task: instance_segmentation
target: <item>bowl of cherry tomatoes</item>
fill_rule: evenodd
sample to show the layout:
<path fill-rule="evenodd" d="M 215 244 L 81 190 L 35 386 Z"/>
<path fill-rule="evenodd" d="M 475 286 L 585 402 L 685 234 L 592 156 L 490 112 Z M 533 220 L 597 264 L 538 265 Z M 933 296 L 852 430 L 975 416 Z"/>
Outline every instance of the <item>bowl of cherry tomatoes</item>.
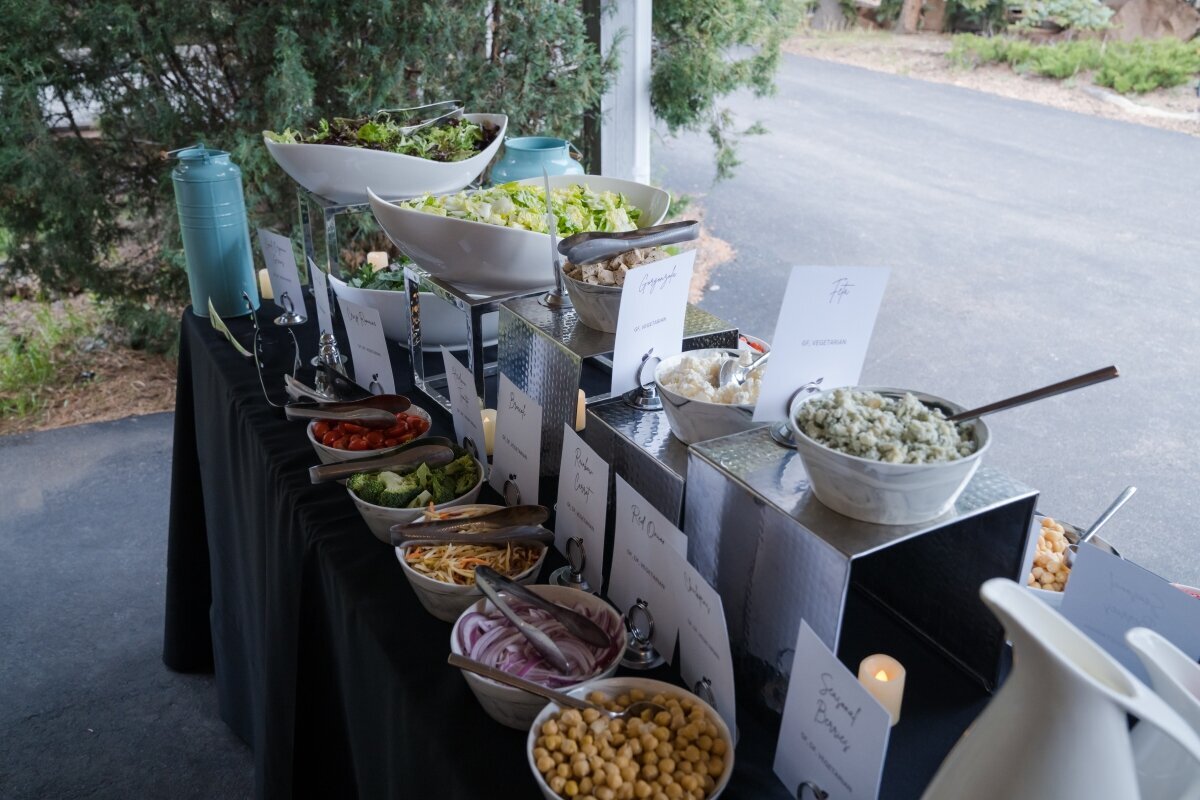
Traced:
<path fill-rule="evenodd" d="M 313 420 L 307 427 L 307 434 L 321 462 L 325 464 L 386 454 L 394 448 L 427 435 L 432 420 L 427 412 L 414 405 L 402 412 L 396 412 L 396 423 L 390 428 L 372 428 L 349 422 L 338 422 L 330 420 Z"/>

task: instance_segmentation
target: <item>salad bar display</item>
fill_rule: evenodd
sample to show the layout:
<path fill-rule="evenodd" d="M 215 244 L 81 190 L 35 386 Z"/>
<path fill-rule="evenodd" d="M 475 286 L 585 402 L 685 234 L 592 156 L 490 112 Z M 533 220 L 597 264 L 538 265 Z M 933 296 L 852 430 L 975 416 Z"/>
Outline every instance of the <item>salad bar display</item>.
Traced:
<path fill-rule="evenodd" d="M 1027 678 L 1008 680 L 1012 640 L 1026 653 L 1050 652 L 1062 677 L 1064 716 L 1082 708 L 1088 664 L 1119 674 L 1081 644 L 1059 647 L 1049 630 L 1086 638 L 1054 611 L 1085 578 L 1091 557 L 1121 559 L 1094 531 L 1133 493 L 1131 488 L 1086 532 L 1034 514 L 1039 493 L 982 461 L 994 442 L 984 414 L 1116 376 L 1114 367 L 974 410 L 921 391 L 794 380 L 778 420 L 762 422 L 772 382 L 797 376 L 796 358 L 679 299 L 668 349 L 656 335 L 668 312 L 640 301 L 693 266 L 675 245 L 697 238 L 695 221 L 664 224 L 671 196 L 653 186 L 594 175 L 563 175 L 476 187 L 505 140 L 506 118 L 447 107 L 322 120 L 310 131 L 264 132 L 264 145 L 306 191 L 371 211 L 406 262 L 393 269 L 386 253 L 328 279 L 343 313 L 295 326 L 296 367 L 282 379 L 292 398 L 282 412 L 265 398 L 267 376 L 190 311 L 183 318 L 172 498 L 165 661 L 176 670 L 215 668 L 222 715 L 255 750 L 258 796 L 537 797 L 588 800 L 921 796 L 929 785 L 946 798 L 997 757 L 960 737 L 985 708 L 990 730 L 1001 728 L 1007 713 L 988 703 L 991 692 L 1031 693 Z M 1200 756 L 1200 739 L 1137 682 L 1129 692 L 1187 752 Z M 421 342 L 467 349 L 467 373 L 430 374 Z M 616 365 L 632 340 L 637 382 L 626 395 Z M 434 300 L 465 335 L 435 332 Z M 1056 734 L 1043 747 L 1072 757 L 1079 748 Z M 383 386 L 390 366 L 397 394 L 373 397 L 362 385 Z M 1077 799 L 1055 788 L 1022 797 Z M 485 333 L 484 313 L 498 312 L 498 326 Z M 482 360 L 489 335 L 497 361 Z M 355 361 L 371 364 L 356 383 Z"/>

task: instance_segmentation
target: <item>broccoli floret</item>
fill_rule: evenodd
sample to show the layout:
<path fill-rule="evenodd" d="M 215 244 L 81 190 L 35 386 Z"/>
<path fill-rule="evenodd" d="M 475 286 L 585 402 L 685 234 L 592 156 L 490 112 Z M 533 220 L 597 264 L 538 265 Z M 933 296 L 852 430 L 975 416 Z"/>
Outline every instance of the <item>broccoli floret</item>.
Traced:
<path fill-rule="evenodd" d="M 473 488 L 478 480 L 478 474 L 474 469 L 469 473 L 463 474 L 457 477 L 454 487 L 454 496 L 456 497 L 464 495 Z"/>
<path fill-rule="evenodd" d="M 469 454 L 456 459 L 444 468 L 446 476 L 457 476 L 461 474 L 475 475 L 475 460 Z"/>
<path fill-rule="evenodd" d="M 417 495 L 408 503 L 406 507 L 412 509 L 417 509 L 424 508 L 433 498 L 429 491 L 422 491 Z"/>
<path fill-rule="evenodd" d="M 376 504 L 394 508 L 404 508 L 414 495 L 420 492 L 421 486 L 409 476 L 401 476 L 392 472 L 381 472 L 379 476 L 383 487 L 378 497 Z"/>
<path fill-rule="evenodd" d="M 434 504 L 440 504 L 451 501 L 456 497 L 455 490 L 455 483 L 453 479 L 436 471 L 430 481 L 429 491 L 432 495 Z"/>
<path fill-rule="evenodd" d="M 379 497 L 385 486 L 376 473 L 358 473 L 351 476 L 347 481 L 347 487 L 364 502 L 378 504 Z"/>

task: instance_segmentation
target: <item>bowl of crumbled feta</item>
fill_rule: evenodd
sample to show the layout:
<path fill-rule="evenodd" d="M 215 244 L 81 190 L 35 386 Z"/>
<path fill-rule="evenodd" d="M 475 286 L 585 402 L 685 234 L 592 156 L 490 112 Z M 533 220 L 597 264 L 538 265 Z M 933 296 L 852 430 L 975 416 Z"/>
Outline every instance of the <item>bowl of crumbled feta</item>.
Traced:
<path fill-rule="evenodd" d="M 952 423 L 946 417 L 963 410 L 962 406 L 932 395 L 889 388 L 845 387 L 795 397 L 788 416 L 798 452 L 808 474 L 813 492 L 822 503 L 849 517 L 878 524 L 915 524 L 933 520 L 950 509 L 976 471 L 990 443 L 989 429 L 982 420 Z"/>
<path fill-rule="evenodd" d="M 714 348 L 688 351 L 663 360 L 655 370 L 656 384 L 672 433 L 687 445 L 748 430 L 763 425 L 752 420 L 763 376 L 769 365 L 752 372 L 741 386 L 718 386 L 718 376 L 721 364 L 730 359 L 740 360 L 747 365 L 761 356 L 750 351 Z"/>

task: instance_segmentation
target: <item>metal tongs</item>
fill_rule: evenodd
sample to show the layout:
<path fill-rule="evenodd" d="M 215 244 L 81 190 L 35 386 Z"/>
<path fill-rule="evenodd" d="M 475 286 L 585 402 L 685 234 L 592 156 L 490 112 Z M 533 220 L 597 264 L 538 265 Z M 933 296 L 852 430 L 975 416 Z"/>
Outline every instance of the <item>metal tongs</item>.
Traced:
<path fill-rule="evenodd" d="M 520 617 L 501 596 L 501 590 L 509 596 L 546 611 L 564 626 L 568 632 L 580 639 L 596 646 L 605 647 L 611 644 L 609 637 L 593 622 L 583 615 L 550 602 L 485 566 L 478 566 L 475 570 L 475 582 L 482 592 L 534 647 L 544 657 L 560 672 L 569 673 L 572 669 L 572 664 L 548 635 Z"/>
<path fill-rule="evenodd" d="M 359 473 L 386 470 L 402 474 L 418 469 L 422 463 L 437 467 L 454 461 L 455 455 L 451 441 L 442 437 L 424 437 L 397 447 L 395 451 L 385 455 L 314 466 L 309 469 L 310 481 L 315 484 L 346 478 Z"/>
<path fill-rule="evenodd" d="M 462 518 L 438 519 L 391 526 L 390 531 L 392 545 L 399 547 L 432 544 L 494 544 L 520 541 L 525 542 L 551 542 L 554 534 L 541 526 L 549 517 L 549 508 L 537 505 L 524 505 L 503 508 L 483 515 Z"/>
<path fill-rule="evenodd" d="M 661 246 L 689 241 L 698 238 L 700 222 L 694 220 L 684 220 L 623 232 L 603 232 L 597 231 L 578 233 L 563 239 L 558 246 L 558 252 L 572 264 L 585 265 L 611 258 L 634 249 Z"/>

